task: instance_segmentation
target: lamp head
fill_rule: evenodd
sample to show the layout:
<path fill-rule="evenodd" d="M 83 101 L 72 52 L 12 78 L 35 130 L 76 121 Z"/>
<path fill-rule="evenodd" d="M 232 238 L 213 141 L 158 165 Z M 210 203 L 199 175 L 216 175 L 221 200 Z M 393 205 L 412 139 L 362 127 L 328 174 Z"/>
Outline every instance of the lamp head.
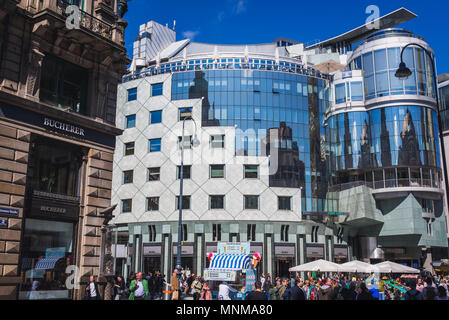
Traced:
<path fill-rule="evenodd" d="M 194 147 L 198 147 L 200 145 L 200 141 L 197 136 L 196 133 L 192 140 L 192 146 Z"/>
<path fill-rule="evenodd" d="M 401 62 L 398 69 L 395 74 L 396 77 L 400 79 L 405 80 L 409 78 L 412 74 L 411 70 L 408 68 L 404 62 Z"/>

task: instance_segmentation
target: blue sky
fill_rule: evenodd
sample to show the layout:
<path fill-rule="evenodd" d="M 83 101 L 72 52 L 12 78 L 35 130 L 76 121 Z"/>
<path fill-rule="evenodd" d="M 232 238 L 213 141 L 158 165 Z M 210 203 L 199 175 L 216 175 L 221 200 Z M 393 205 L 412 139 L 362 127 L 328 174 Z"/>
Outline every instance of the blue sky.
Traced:
<path fill-rule="evenodd" d="M 125 17 L 129 24 L 126 30 L 126 45 L 130 58 L 132 54 L 132 47 L 134 38 L 138 33 L 140 25 L 150 20 L 154 20 L 164 25 L 168 23 L 171 28 L 176 19 L 177 41 L 189 37 L 198 42 L 226 44 L 250 44 L 271 42 L 280 36 L 289 38 L 306 43 L 318 40 L 324 40 L 340 34 L 364 24 L 369 15 L 364 12 L 369 5 L 377 5 L 382 16 L 401 7 L 405 7 L 415 13 L 419 17 L 400 26 L 424 37 L 436 52 L 438 73 L 449 73 L 449 1 L 445 0 L 370 1 L 360 0 L 335 1 L 323 0 L 318 1 L 282 0 L 271 1 L 265 0 L 132 0 L 128 4 L 129 10 Z"/>

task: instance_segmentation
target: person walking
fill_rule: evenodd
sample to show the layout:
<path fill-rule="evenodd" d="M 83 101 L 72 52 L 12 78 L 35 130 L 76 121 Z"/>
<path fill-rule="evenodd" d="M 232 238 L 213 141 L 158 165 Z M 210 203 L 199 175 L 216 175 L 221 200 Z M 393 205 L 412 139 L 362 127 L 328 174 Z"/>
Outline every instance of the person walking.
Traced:
<path fill-rule="evenodd" d="M 218 300 L 231 300 L 230 296 L 228 295 L 232 292 L 237 292 L 237 290 L 236 290 L 229 285 L 228 286 L 227 282 L 223 282 L 219 285 Z"/>
<path fill-rule="evenodd" d="M 288 288 L 288 279 L 284 278 L 282 281 L 281 285 L 278 291 L 279 298 L 280 300 L 284 300 L 284 295 Z M 290 299 L 285 299 L 285 300 L 289 300 Z"/>
<path fill-rule="evenodd" d="M 435 300 L 438 295 L 438 291 L 436 287 L 433 284 L 433 280 L 431 277 L 427 277 L 425 283 L 426 281 L 426 285 L 422 291 L 423 297 L 424 295 L 424 300 Z"/>
<path fill-rule="evenodd" d="M 318 300 L 323 301 L 332 300 L 331 298 L 332 292 L 332 288 L 331 286 L 332 282 L 330 278 L 326 278 L 325 282 L 318 291 Z"/>
<path fill-rule="evenodd" d="M 361 282 L 360 287 L 360 291 L 356 298 L 356 300 L 373 300 L 374 298 L 372 296 L 371 292 L 369 292 L 365 283 L 366 282 Z"/>
<path fill-rule="evenodd" d="M 101 300 L 101 297 L 99 292 L 97 283 L 95 280 L 95 279 L 94 275 L 90 275 L 89 280 L 89 284 L 86 286 L 85 291 L 85 300 Z"/>
<path fill-rule="evenodd" d="M 272 287 L 271 278 L 270 274 L 268 274 L 263 285 L 262 290 L 263 292 L 268 293 L 269 289 Z"/>
<path fill-rule="evenodd" d="M 203 284 L 202 288 L 201 299 L 202 300 L 211 300 L 212 296 L 210 287 L 209 286 L 209 281 L 205 281 Z"/>
<path fill-rule="evenodd" d="M 318 300 L 318 288 L 316 283 L 315 280 L 311 280 L 310 282 L 310 286 L 308 290 L 307 297 L 306 295 L 307 300 Z"/>
<path fill-rule="evenodd" d="M 409 284 L 410 290 L 408 290 L 405 294 L 405 300 L 424 300 L 423 294 L 419 291 L 417 289 L 417 285 L 415 281 L 413 279 Z"/>
<path fill-rule="evenodd" d="M 245 300 L 268 300 L 267 295 L 263 292 L 262 291 L 262 286 L 261 281 L 256 281 L 254 285 L 255 287 L 255 291 L 252 291 L 248 293 Z"/>
<path fill-rule="evenodd" d="M 378 286 L 379 299 L 380 301 L 384 301 L 385 299 L 385 284 L 383 280 L 381 279 L 379 279 L 378 282 L 379 283 Z"/>
<path fill-rule="evenodd" d="M 144 300 L 149 296 L 148 281 L 149 280 L 144 279 L 143 276 L 142 272 L 140 272 L 136 274 L 136 279 L 132 281 L 129 289 L 130 293 L 129 300 Z"/>
<path fill-rule="evenodd" d="M 195 300 L 199 300 L 201 293 L 202 288 L 202 284 L 199 277 L 198 275 L 192 283 L 191 286 L 191 293 L 194 299 Z"/>
<path fill-rule="evenodd" d="M 446 288 L 442 285 L 438 286 L 438 295 L 436 296 L 436 300 L 449 300 L 449 297 L 448 297 Z"/>
<path fill-rule="evenodd" d="M 125 294 L 126 286 L 125 282 L 122 276 L 120 275 L 118 275 L 114 281 L 114 288 L 113 286 L 114 292 L 114 300 L 122 300 L 125 298 Z"/>
<path fill-rule="evenodd" d="M 174 269 L 174 271 L 171 278 L 171 286 L 172 296 L 172 300 L 179 300 L 180 281 L 177 276 L 178 274 L 178 269 Z"/>
<path fill-rule="evenodd" d="M 302 279 L 296 279 L 295 281 L 295 285 L 290 291 L 290 300 L 306 300 L 306 297 L 304 292 L 302 288 L 303 283 Z"/>

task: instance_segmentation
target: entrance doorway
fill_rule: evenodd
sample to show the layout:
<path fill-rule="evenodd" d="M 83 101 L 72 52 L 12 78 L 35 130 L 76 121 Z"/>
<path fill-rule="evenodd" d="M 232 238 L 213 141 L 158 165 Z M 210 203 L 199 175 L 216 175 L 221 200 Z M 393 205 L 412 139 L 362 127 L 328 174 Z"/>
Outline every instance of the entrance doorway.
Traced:
<path fill-rule="evenodd" d="M 181 256 L 181 265 L 183 270 L 186 271 L 194 272 L 193 269 L 193 257 L 185 256 Z M 176 266 L 177 264 L 176 262 L 177 258 L 175 255 L 173 258 L 173 270 Z"/>
<path fill-rule="evenodd" d="M 276 258 L 276 271 L 275 275 L 279 277 L 289 277 L 290 274 L 289 269 L 289 268 L 293 267 L 293 258 Z"/>
<path fill-rule="evenodd" d="M 159 270 L 160 272 L 161 264 L 161 257 L 159 256 L 157 257 L 144 257 L 144 271 L 146 274 L 151 273 L 155 274 L 154 273 L 154 272 Z"/>

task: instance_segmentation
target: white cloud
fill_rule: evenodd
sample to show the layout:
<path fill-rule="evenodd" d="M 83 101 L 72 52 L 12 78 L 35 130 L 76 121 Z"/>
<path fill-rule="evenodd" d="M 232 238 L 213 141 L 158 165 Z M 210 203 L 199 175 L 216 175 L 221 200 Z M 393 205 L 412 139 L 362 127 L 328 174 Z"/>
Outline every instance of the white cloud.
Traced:
<path fill-rule="evenodd" d="M 246 11 L 246 0 L 238 0 L 238 1 L 235 7 L 234 11 L 236 14 L 240 14 Z"/>
<path fill-rule="evenodd" d="M 199 33 L 199 31 L 195 31 L 189 30 L 188 31 L 184 31 L 183 33 L 183 37 L 186 38 L 193 40 Z"/>

